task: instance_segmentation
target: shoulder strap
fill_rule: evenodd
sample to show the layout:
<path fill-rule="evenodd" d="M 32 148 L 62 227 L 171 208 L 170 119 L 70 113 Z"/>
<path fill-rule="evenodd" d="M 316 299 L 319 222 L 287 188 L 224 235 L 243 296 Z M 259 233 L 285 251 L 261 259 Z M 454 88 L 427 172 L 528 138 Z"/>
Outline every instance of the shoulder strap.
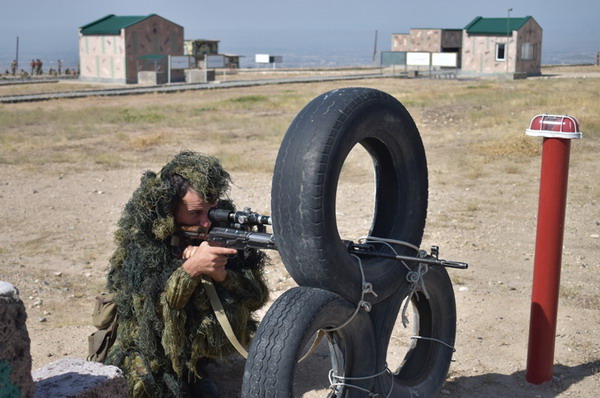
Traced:
<path fill-rule="evenodd" d="M 237 338 L 226 315 L 215 287 L 211 278 L 203 274 L 202 283 L 209 298 L 212 307 L 218 321 L 230 342 L 243 357 L 247 359 L 248 354 Z"/>
<path fill-rule="evenodd" d="M 219 323 L 231 343 L 242 356 L 247 359 L 248 358 L 248 354 L 237 338 L 226 315 L 217 292 L 211 278 L 205 275 L 202 278 L 202 283 L 209 298 L 211 305 Z M 297 360 L 300 362 L 307 358 L 317 347 L 325 334 L 324 330 L 319 330 L 311 346 L 301 359 Z"/>

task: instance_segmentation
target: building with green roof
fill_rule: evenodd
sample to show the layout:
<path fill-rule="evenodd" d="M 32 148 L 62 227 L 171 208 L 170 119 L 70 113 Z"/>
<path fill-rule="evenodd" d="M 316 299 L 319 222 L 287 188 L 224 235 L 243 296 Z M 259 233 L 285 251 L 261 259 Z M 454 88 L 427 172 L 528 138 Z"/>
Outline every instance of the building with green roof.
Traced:
<path fill-rule="evenodd" d="M 479 16 L 466 25 L 463 30 L 461 62 L 462 60 L 461 73 L 466 74 L 507 74 L 515 76 L 541 75 L 542 29 L 532 16 L 509 18 L 486 18 Z"/>
<path fill-rule="evenodd" d="M 386 65 L 402 65 L 414 67 L 427 67 L 431 70 L 439 68 L 456 68 L 462 74 L 484 75 L 501 74 L 514 78 L 541 74 L 542 29 L 532 16 L 508 18 L 486 18 L 478 16 L 462 29 L 418 28 L 412 28 L 409 33 L 392 33 L 392 45 L 390 54 L 401 55 L 392 58 Z"/>
<path fill-rule="evenodd" d="M 183 45 L 184 31 L 183 27 L 155 14 L 143 16 L 118 16 L 111 14 L 79 27 L 80 79 L 90 81 L 96 81 L 121 84 L 138 83 L 138 71 L 153 71 L 166 77 L 168 56 L 178 56 L 183 55 Z"/>

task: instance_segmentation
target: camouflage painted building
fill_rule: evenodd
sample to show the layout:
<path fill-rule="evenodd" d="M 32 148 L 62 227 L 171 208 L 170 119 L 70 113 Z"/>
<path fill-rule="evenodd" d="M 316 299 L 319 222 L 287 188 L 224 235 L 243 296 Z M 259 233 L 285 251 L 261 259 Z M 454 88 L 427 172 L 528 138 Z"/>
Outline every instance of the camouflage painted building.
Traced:
<path fill-rule="evenodd" d="M 84 80 L 114 83 L 138 83 L 138 71 L 156 71 L 166 74 L 168 66 L 168 55 L 177 56 L 183 55 L 183 44 L 184 28 L 155 14 L 144 16 L 116 16 L 111 14 L 79 28 L 80 79 Z"/>
<path fill-rule="evenodd" d="M 538 23 L 530 16 L 519 18 L 485 18 L 478 16 L 463 29 L 438 29 L 414 28 L 407 34 L 392 34 L 392 52 L 403 52 L 458 53 L 458 63 L 461 73 L 482 75 L 491 74 L 541 75 L 542 29 Z"/>
<path fill-rule="evenodd" d="M 495 74 L 504 73 L 530 75 L 541 75 L 542 27 L 530 16 L 521 18 L 489 18 L 477 17 L 463 29 L 462 48 L 462 72 L 478 74 Z"/>
<path fill-rule="evenodd" d="M 184 54 L 192 56 L 199 60 L 203 59 L 205 55 L 214 55 L 219 54 L 219 40 L 195 39 L 191 40 L 184 40 Z"/>
<path fill-rule="evenodd" d="M 392 51 L 419 52 L 453 52 L 460 53 L 462 37 L 462 29 L 440 29 L 412 28 L 408 34 L 392 34 Z"/>
<path fill-rule="evenodd" d="M 196 39 L 184 40 L 184 55 L 189 55 L 195 58 L 196 64 L 199 68 L 203 68 L 204 58 L 205 55 L 222 55 L 225 60 L 225 68 L 230 69 L 238 69 L 240 65 L 240 55 L 232 54 L 223 54 L 219 53 L 219 40 Z"/>

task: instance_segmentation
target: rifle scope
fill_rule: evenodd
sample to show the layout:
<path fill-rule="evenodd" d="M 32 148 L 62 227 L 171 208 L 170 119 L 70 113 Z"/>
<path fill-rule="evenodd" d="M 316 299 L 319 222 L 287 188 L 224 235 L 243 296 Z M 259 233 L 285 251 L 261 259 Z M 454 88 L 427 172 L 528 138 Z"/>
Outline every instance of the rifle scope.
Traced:
<path fill-rule="evenodd" d="M 241 225 L 270 225 L 272 224 L 270 216 L 261 215 L 255 212 L 252 212 L 250 208 L 245 208 L 244 211 L 233 211 L 225 209 L 213 208 L 209 210 L 208 216 L 211 222 L 228 222 Z"/>

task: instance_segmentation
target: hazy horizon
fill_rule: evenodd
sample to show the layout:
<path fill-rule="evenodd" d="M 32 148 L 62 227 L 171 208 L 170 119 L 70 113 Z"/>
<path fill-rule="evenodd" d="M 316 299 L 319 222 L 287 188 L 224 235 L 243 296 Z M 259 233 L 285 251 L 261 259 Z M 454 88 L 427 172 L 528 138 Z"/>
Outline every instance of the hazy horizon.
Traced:
<path fill-rule="evenodd" d="M 78 28 L 108 14 L 125 15 L 147 15 L 155 13 L 184 27 L 184 39 L 208 39 L 219 40 L 219 52 L 242 55 L 242 66 L 253 66 L 254 54 L 263 53 L 283 56 L 283 66 L 346 66 L 371 65 L 377 32 L 377 62 L 380 52 L 391 50 L 391 34 L 406 33 L 412 28 L 435 28 L 462 29 L 477 16 L 492 17 L 507 17 L 509 7 L 511 17 L 533 16 L 543 29 L 542 62 L 548 64 L 575 63 L 595 63 L 600 46 L 600 25 L 597 20 L 600 3 L 590 0 L 576 1 L 567 8 L 557 0 L 546 0 L 543 9 L 536 0 L 485 2 L 466 0 L 456 0 L 452 3 L 442 0 L 432 0 L 417 4 L 383 0 L 368 2 L 356 0 L 306 0 L 301 3 L 288 0 L 264 0 L 253 3 L 240 0 L 229 0 L 226 12 L 220 4 L 175 0 L 167 4 L 154 0 L 134 0 L 127 2 L 107 0 L 101 3 L 90 3 L 73 0 L 58 0 L 54 2 L 31 0 L 26 6 L 21 3 L 0 2 L 0 71 L 4 72 L 16 55 L 16 41 L 19 36 L 19 64 L 26 69 L 31 58 L 41 58 L 47 68 L 55 65 L 57 59 L 63 59 L 65 67 L 75 67 L 78 61 Z"/>

